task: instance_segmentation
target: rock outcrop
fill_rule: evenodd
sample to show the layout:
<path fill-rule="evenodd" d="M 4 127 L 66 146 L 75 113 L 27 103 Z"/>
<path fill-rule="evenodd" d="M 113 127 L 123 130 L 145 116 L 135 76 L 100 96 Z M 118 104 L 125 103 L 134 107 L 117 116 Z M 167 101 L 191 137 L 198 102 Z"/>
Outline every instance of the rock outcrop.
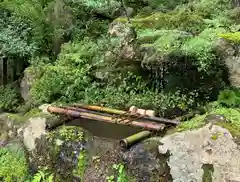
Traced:
<path fill-rule="evenodd" d="M 240 88 L 240 47 L 235 45 L 232 43 L 228 42 L 228 41 L 223 39 L 219 39 L 216 43 L 216 45 L 215 46 L 217 51 L 221 56 L 223 60 L 223 63 L 227 66 L 229 73 L 229 78 L 232 86 L 239 88 Z"/>
<path fill-rule="evenodd" d="M 21 95 L 24 100 L 27 101 L 31 98 L 30 93 L 29 93 L 31 88 L 33 79 L 33 75 L 27 70 L 25 70 L 24 73 L 24 77 L 22 78 L 20 86 L 21 86 Z"/>
<path fill-rule="evenodd" d="M 233 137 L 230 132 L 226 129 L 220 126 L 210 123 L 202 128 L 195 130 L 178 133 L 173 134 L 162 138 L 160 142 L 164 145 L 159 145 L 159 152 L 164 154 L 167 150 L 170 154 L 168 164 L 170 168 L 170 172 L 172 176 L 174 182 L 182 182 L 193 181 L 200 182 L 204 181 L 221 182 L 227 182 L 231 181 L 238 182 L 240 181 L 240 150 L 238 145 L 234 142 Z"/>

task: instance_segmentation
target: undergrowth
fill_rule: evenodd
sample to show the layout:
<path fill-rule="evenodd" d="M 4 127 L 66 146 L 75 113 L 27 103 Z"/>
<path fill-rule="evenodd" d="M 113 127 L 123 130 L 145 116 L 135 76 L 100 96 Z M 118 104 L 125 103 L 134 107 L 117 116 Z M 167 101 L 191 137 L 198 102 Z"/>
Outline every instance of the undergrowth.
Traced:
<path fill-rule="evenodd" d="M 190 130 L 199 128 L 205 125 L 206 124 L 205 117 L 211 114 L 223 115 L 229 122 L 221 122 L 217 123 L 217 124 L 226 128 L 231 132 L 233 136 L 240 137 L 240 119 L 239 98 L 239 92 L 238 91 L 230 90 L 223 90 L 219 95 L 218 101 L 213 102 L 208 104 L 206 107 L 207 111 L 205 114 L 201 115 L 196 115 L 195 117 L 188 121 L 182 122 L 178 128 L 178 131 Z"/>
<path fill-rule="evenodd" d="M 1 147 L 0 150 L 0 180 L 5 182 L 24 181 L 28 174 L 28 166 L 26 160 L 24 156 L 24 152 L 20 150 L 17 150 L 14 146 L 12 147 L 5 148 Z"/>
<path fill-rule="evenodd" d="M 120 164 L 115 164 L 112 166 L 112 170 L 113 169 L 115 174 L 106 177 L 107 182 L 115 182 L 113 181 L 122 182 L 132 182 L 135 180 L 131 179 L 128 175 L 127 177 L 125 166 L 123 164 L 119 163 Z"/>
<path fill-rule="evenodd" d="M 22 99 L 21 100 L 20 90 L 16 84 L 9 84 L 5 86 L 0 86 L 0 109 L 1 109 L 8 111 L 16 111 L 21 103 Z"/>

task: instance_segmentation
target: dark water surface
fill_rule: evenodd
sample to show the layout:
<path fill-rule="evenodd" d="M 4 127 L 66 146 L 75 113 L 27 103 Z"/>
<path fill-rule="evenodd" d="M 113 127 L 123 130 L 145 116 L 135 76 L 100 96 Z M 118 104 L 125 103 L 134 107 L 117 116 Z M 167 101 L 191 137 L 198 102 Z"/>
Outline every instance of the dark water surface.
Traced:
<path fill-rule="evenodd" d="M 129 126 L 116 124 L 103 122 L 99 121 L 84 119 L 77 119 L 79 120 L 74 120 L 70 122 L 66 123 L 66 125 L 71 126 L 78 126 L 88 131 L 93 135 L 99 137 L 112 139 L 119 140 L 139 132 L 143 130 L 142 129 Z"/>

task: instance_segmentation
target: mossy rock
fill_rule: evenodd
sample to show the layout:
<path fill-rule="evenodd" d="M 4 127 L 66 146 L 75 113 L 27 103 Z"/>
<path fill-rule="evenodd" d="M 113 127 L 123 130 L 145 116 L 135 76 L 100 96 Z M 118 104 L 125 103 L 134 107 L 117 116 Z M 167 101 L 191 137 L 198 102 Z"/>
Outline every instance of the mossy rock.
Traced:
<path fill-rule="evenodd" d="M 227 119 L 224 115 L 216 114 L 210 114 L 206 116 L 204 120 L 206 123 L 210 123 L 215 124 L 221 122 L 231 122 L 228 120 Z"/>
<path fill-rule="evenodd" d="M 31 167 L 36 171 L 41 167 L 47 167 L 63 181 L 73 181 L 76 179 L 78 180 L 82 178 L 85 168 L 87 164 L 87 152 L 86 147 L 88 138 L 88 134 L 82 128 L 73 126 L 61 126 L 54 131 L 50 132 L 40 138 L 36 140 L 36 150 L 29 152 L 29 156 L 31 163 Z"/>
<path fill-rule="evenodd" d="M 142 181 L 140 180 L 152 182 L 159 181 L 171 181 L 170 169 L 169 168 L 167 163 L 168 157 L 168 155 L 160 155 L 158 151 L 158 146 L 160 143 L 160 138 L 158 137 L 153 137 L 155 138 L 150 138 L 143 141 L 134 145 L 129 149 L 123 153 L 119 153 L 121 154 L 122 161 L 124 161 L 129 171 L 129 174 L 135 177 L 136 181 Z"/>
<path fill-rule="evenodd" d="M 177 131 L 183 131 L 196 129 L 202 127 L 208 123 L 210 123 L 218 125 L 229 130 L 229 131 L 232 135 L 233 136 L 236 143 L 240 144 L 240 110 L 235 108 L 218 107 L 214 102 L 215 108 L 210 108 L 209 112 L 203 115 L 196 115 L 195 117 L 188 121 L 182 123 L 178 126 Z"/>

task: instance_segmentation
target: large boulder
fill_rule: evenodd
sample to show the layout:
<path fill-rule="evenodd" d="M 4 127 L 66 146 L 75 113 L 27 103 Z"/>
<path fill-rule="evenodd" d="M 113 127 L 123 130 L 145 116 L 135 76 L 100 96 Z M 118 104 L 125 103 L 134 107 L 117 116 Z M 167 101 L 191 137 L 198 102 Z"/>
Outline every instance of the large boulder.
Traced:
<path fill-rule="evenodd" d="M 160 138 L 150 138 L 133 146 L 129 149 L 125 151 L 121 151 L 120 154 L 120 158 L 126 165 L 131 174 L 132 174 L 137 182 L 143 181 L 146 182 L 153 182 L 162 181 L 167 182 L 171 181 L 171 176 L 169 172 L 169 168 L 167 163 L 168 157 L 168 155 L 164 154 L 163 155 L 159 155 L 157 149 L 157 145 L 159 144 L 158 139 Z"/>
<path fill-rule="evenodd" d="M 85 167 L 85 157 L 86 139 L 86 135 L 80 127 L 70 126 L 63 126 L 59 127 L 53 131 L 47 131 L 46 128 L 48 122 L 48 118 L 40 117 L 31 117 L 27 125 L 19 129 L 18 133 L 27 151 L 28 160 L 32 171 L 35 172 L 40 169 L 47 167 L 51 172 L 55 174 L 55 178 L 58 179 L 74 181 L 80 181 L 84 171 Z"/>
<path fill-rule="evenodd" d="M 170 168 L 170 172 L 174 182 L 193 181 L 200 182 L 204 181 L 221 182 L 230 182 L 228 181 L 240 182 L 240 170 L 239 166 L 240 162 L 240 150 L 238 145 L 234 141 L 233 137 L 230 132 L 226 129 L 212 123 L 209 124 L 200 129 L 172 134 L 161 139 L 162 145 L 159 145 L 159 152 L 164 154 L 167 150 L 170 154 L 168 164 Z"/>

